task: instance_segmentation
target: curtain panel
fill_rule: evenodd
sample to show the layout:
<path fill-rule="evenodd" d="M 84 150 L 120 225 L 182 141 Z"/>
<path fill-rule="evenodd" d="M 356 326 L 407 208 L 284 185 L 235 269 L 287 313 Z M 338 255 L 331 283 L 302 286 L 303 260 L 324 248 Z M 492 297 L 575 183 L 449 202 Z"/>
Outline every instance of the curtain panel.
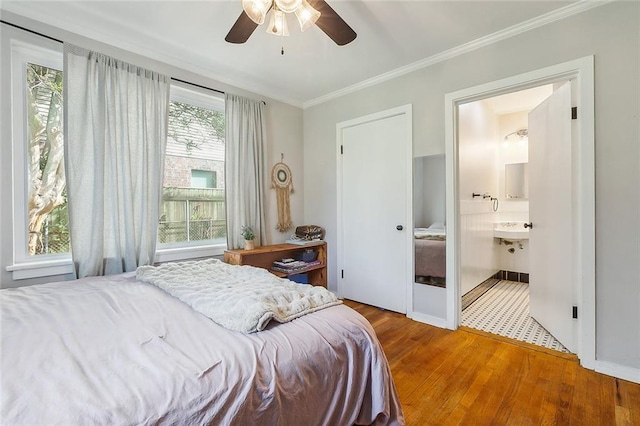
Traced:
<path fill-rule="evenodd" d="M 228 93 L 225 96 L 225 118 L 226 122 L 225 139 L 225 175 L 227 222 L 227 245 L 229 249 L 241 248 L 245 243 L 241 235 L 241 229 L 242 225 L 252 227 L 256 236 L 255 244 L 260 245 L 266 241 L 265 215 L 264 210 L 265 194 L 264 185 L 266 168 L 264 154 L 266 142 L 266 127 L 264 113 L 264 103 Z"/>
<path fill-rule="evenodd" d="M 157 230 L 161 200 L 164 158 L 167 135 L 170 79 L 166 76 L 69 44 L 64 45 L 65 165 L 66 170 L 72 256 L 78 277 L 115 274 L 135 270 L 137 266 L 153 263 L 155 254 Z"/>

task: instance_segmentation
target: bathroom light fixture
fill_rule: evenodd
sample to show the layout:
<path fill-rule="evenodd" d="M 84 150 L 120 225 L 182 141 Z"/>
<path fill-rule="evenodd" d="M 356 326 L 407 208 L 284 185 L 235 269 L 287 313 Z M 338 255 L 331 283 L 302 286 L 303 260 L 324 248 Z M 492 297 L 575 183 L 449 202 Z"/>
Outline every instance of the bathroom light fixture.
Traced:
<path fill-rule="evenodd" d="M 510 133 L 504 137 L 503 145 L 506 146 L 508 145 L 512 136 L 518 139 L 515 139 L 520 142 L 527 142 L 528 140 L 528 129 L 524 128 Z"/>

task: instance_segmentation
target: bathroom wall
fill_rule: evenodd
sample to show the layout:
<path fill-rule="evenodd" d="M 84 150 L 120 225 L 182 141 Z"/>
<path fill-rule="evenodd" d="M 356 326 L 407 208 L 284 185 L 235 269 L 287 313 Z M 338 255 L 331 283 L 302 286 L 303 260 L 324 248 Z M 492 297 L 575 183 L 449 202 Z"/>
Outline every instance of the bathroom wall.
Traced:
<path fill-rule="evenodd" d="M 464 294 L 500 270 L 497 243 L 493 236 L 493 229 L 497 214 L 493 212 L 490 198 L 472 197 L 472 193 L 489 194 L 493 197 L 497 197 L 498 191 L 497 155 L 499 136 L 499 128 L 498 117 L 484 100 L 459 106 L 459 168 L 460 208 L 461 294 Z"/>
<path fill-rule="evenodd" d="M 528 144 L 527 140 L 518 141 L 516 137 L 510 137 L 508 141 L 504 141 L 504 136 L 521 129 L 528 129 L 528 110 L 498 115 L 498 128 L 499 142 L 497 152 L 498 156 L 497 160 L 498 172 L 498 195 L 501 200 L 506 199 L 505 186 L 505 164 L 524 163 L 528 163 Z"/>
<path fill-rule="evenodd" d="M 529 200 L 507 199 L 505 191 L 505 164 L 528 163 L 528 141 L 519 141 L 515 138 L 509 138 L 508 142 L 504 142 L 504 136 L 521 129 L 528 129 L 528 111 L 521 111 L 505 114 L 497 116 L 499 141 L 497 149 L 497 162 L 499 205 L 496 221 L 505 222 L 529 222 Z M 529 243 L 526 239 L 521 244 L 507 245 L 503 244 L 498 246 L 499 266 L 500 270 L 529 273 Z M 509 248 L 516 248 L 513 253 L 508 252 Z"/>

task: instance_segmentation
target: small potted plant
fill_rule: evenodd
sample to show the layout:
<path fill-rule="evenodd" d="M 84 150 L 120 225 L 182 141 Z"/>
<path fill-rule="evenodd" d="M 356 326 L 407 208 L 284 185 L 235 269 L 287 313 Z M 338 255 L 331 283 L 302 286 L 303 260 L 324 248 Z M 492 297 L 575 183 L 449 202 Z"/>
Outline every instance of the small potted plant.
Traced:
<path fill-rule="evenodd" d="M 254 231 L 251 227 L 242 225 L 241 230 L 241 234 L 245 241 L 245 250 L 253 250 L 255 247 L 254 241 L 255 237 Z"/>

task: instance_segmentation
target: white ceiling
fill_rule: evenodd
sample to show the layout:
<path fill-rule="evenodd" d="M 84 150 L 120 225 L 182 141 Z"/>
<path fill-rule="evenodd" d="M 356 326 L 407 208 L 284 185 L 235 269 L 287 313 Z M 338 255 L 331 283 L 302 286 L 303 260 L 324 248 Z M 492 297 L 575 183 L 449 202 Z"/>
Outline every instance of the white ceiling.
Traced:
<path fill-rule="evenodd" d="M 327 0 L 330 5 L 359 34 L 355 41 L 345 46 L 338 46 L 316 27 L 301 33 L 293 16 L 289 17 L 290 37 L 284 38 L 267 34 L 263 25 L 257 28 L 246 44 L 237 45 L 226 43 L 224 37 L 241 12 L 241 0 L 180 1 L 8 1 L 2 0 L 0 9 L 58 27 L 264 95 L 300 106 L 380 75 L 411 66 L 465 44 L 499 32 L 517 31 L 518 27 L 527 28 L 531 20 L 549 20 L 549 15 L 575 6 L 575 2 L 538 0 L 528 1 L 501 0 L 495 1 L 400 1 L 361 1 Z M 284 56 L 279 53 L 282 44 L 285 50 Z"/>
<path fill-rule="evenodd" d="M 553 85 L 547 83 L 547 85 L 535 87 L 530 89 L 523 90 L 485 99 L 481 102 L 487 103 L 496 115 L 501 115 L 524 111 L 530 111 L 538 105 L 553 93 Z"/>

